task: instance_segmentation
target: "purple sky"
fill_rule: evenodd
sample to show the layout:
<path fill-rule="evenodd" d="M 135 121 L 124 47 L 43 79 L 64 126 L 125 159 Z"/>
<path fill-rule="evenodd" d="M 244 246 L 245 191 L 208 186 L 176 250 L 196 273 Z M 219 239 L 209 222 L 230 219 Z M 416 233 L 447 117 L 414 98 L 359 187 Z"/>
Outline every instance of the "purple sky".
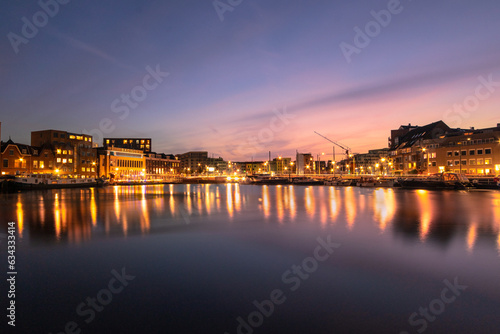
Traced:
<path fill-rule="evenodd" d="M 361 153 L 369 149 L 386 147 L 390 130 L 409 123 L 422 125 L 442 119 L 452 127 L 491 127 L 499 123 L 500 89 L 500 6 L 493 0 L 472 1 L 430 0 L 378 1 L 220 0 L 218 13 L 212 1 L 73 1 L 55 8 L 55 0 L 43 0 L 53 17 L 40 13 L 42 6 L 36 1 L 10 1 L 2 5 L 0 20 L 2 39 L 0 46 L 1 60 L 0 120 L 2 124 L 2 140 L 11 139 L 28 144 L 31 131 L 51 128 L 111 137 L 152 137 L 155 152 L 180 153 L 191 150 L 205 150 L 229 160 L 263 159 L 271 150 L 274 155 L 294 156 L 296 150 L 317 154 L 331 151 L 331 144 L 316 135 L 316 131 Z M 32 24 L 34 16 L 40 26 L 35 36 L 23 20 L 23 16 Z M 156 69 L 161 72 L 156 81 L 149 73 Z M 366 35 L 355 39 L 357 27 Z M 381 23 L 376 23 L 373 13 L 378 13 Z"/>

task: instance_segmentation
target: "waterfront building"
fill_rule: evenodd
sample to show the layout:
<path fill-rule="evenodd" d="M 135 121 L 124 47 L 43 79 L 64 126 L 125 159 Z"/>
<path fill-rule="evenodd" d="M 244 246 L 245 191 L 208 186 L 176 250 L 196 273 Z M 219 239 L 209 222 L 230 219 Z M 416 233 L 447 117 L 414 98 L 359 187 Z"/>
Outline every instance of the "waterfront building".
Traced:
<path fill-rule="evenodd" d="M 187 173 L 187 172 L 200 174 L 205 171 L 206 167 L 208 163 L 208 152 L 204 151 L 190 151 L 192 152 L 187 152 L 176 156 L 180 162 L 180 168 L 183 172 Z"/>
<path fill-rule="evenodd" d="M 170 155 L 162 153 L 153 153 L 145 153 L 146 178 L 152 180 L 156 180 L 167 179 L 171 177 L 180 173 L 180 161 L 174 155 Z"/>
<path fill-rule="evenodd" d="M 103 147 L 107 149 L 111 147 L 118 148 L 123 148 L 143 151 L 145 153 L 152 153 L 152 138 L 103 138 Z"/>
<path fill-rule="evenodd" d="M 442 120 L 420 127 L 415 127 L 389 140 L 394 145 L 389 148 L 389 157 L 393 163 L 394 173 L 400 175 L 445 172 L 453 172 L 471 175 L 498 175 L 500 171 L 500 123 L 495 127 L 480 129 L 450 129 Z"/>
<path fill-rule="evenodd" d="M 315 167 L 315 163 L 314 161 L 311 153 L 298 153 L 297 151 L 296 158 L 296 171 L 297 175 L 311 174 L 314 173 Z"/>
<path fill-rule="evenodd" d="M 353 158 L 355 160 L 356 170 L 356 174 L 365 174 L 386 175 L 390 174 L 390 168 L 393 163 L 387 160 L 389 148 L 384 148 L 382 149 L 377 149 L 369 150 L 368 153 L 359 154 L 355 154 Z"/>
<path fill-rule="evenodd" d="M 2 161 L 0 170 L 2 175 L 17 175 L 30 172 L 31 161 L 32 155 L 32 149 L 29 145 L 16 143 L 10 139 L 6 142 L 1 144 L 0 152 L 1 160 Z"/>
<path fill-rule="evenodd" d="M 283 157 L 279 156 L 281 157 L 275 158 L 270 162 L 270 169 L 272 173 L 281 174 L 286 174 L 291 173 L 292 164 L 291 163 L 291 158 L 287 157 Z"/>
<path fill-rule="evenodd" d="M 48 164 L 54 166 L 49 169 L 59 175 L 64 175 L 80 177 L 96 177 L 97 152 L 93 144 L 92 136 L 83 134 L 78 134 L 60 130 L 52 130 L 35 131 L 31 132 L 31 146 L 39 148 L 40 153 L 44 152 L 41 159 L 33 160 L 34 168 L 38 172 L 44 172 L 46 169 L 45 165 Z M 40 161 L 43 161 L 44 168 L 40 168 Z M 49 157 L 52 157 L 53 164 L 50 163 Z M 37 166 L 34 165 L 37 160 Z"/>
<path fill-rule="evenodd" d="M 98 175 L 102 177 L 113 179 L 117 181 L 138 181 L 146 179 L 146 156 L 143 151 L 117 147 L 112 147 L 106 148 L 102 147 L 97 149 L 98 155 Z"/>

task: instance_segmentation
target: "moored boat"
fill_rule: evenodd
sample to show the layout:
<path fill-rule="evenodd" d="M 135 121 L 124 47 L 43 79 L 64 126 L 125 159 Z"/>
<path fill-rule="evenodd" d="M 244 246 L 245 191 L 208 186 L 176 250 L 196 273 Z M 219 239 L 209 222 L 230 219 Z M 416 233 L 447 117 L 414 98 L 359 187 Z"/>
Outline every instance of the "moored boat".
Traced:
<path fill-rule="evenodd" d="M 445 173 L 439 173 L 433 174 L 423 178 L 408 178 L 399 180 L 398 182 L 402 188 L 409 189 L 417 189 L 440 190 L 464 190 L 468 189 L 472 187 L 472 185 L 469 181 L 464 175 L 455 173 Z"/>
<path fill-rule="evenodd" d="M 26 174 L 24 175 L 16 175 L 15 177 L 6 180 L 3 188 L 7 190 L 39 189 L 48 189 L 71 188 L 79 188 L 100 186 L 104 184 L 104 180 L 97 178 L 74 178 L 68 177 L 68 178 L 56 176 L 52 174 Z"/>

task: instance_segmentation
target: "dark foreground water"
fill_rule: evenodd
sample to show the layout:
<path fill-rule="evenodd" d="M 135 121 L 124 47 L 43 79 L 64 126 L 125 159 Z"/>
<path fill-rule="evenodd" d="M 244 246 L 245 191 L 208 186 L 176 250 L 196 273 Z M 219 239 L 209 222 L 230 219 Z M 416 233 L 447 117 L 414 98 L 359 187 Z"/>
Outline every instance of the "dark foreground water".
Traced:
<path fill-rule="evenodd" d="M 75 190 L 53 190 L 0 195 L 2 276 L 7 274 L 7 222 L 14 221 L 17 230 L 15 303 L 16 307 L 16 328 L 7 326 L 7 285 L 2 282 L 2 327 L 20 333 L 391 333 L 500 333 L 500 192 L 445 192 L 323 187 L 216 185 L 164 185 Z"/>

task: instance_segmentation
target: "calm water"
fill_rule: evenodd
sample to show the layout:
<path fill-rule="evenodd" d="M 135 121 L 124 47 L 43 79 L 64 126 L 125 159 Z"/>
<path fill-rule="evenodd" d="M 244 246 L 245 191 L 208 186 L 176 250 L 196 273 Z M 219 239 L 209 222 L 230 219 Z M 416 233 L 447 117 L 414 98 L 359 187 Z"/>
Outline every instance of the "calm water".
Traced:
<path fill-rule="evenodd" d="M 16 333 L 383 333 L 499 333 L 500 322 L 500 192 L 444 192 L 322 187 L 223 185 L 161 185 L 42 191 L 0 195 L 1 232 L 6 234 L 8 220 L 17 223 Z M 2 259 L 6 262 L 6 238 L 0 238 Z M 2 284 L 2 296 L 8 290 Z"/>

